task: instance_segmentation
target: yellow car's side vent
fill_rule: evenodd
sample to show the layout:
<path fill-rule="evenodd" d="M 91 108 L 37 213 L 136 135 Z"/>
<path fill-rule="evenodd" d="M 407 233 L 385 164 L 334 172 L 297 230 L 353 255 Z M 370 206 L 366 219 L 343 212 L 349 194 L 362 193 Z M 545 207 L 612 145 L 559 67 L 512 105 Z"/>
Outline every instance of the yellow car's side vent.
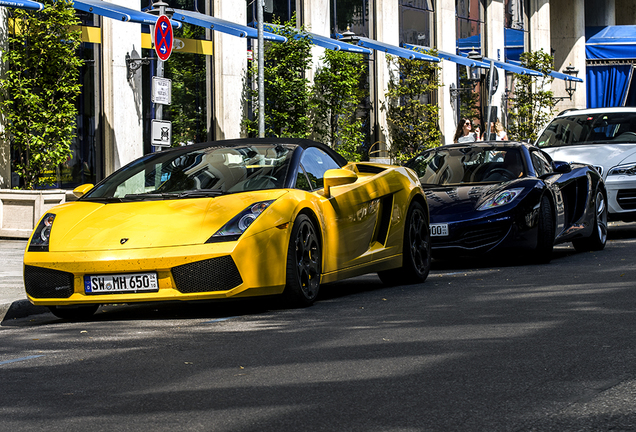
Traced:
<path fill-rule="evenodd" d="M 380 207 L 378 214 L 378 221 L 374 235 L 374 240 L 380 243 L 386 245 L 387 237 L 390 225 L 392 211 L 393 205 L 393 195 L 391 194 L 381 198 Z"/>

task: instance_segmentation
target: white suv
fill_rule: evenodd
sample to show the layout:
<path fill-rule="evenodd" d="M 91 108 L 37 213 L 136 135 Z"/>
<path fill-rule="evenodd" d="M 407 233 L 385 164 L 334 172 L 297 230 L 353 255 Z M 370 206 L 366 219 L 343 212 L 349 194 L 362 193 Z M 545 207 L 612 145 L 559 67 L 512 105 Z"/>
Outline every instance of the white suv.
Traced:
<path fill-rule="evenodd" d="M 636 221 L 636 108 L 623 107 L 619 108 L 602 108 L 566 111 L 555 117 L 541 133 L 535 144 L 549 154 L 555 160 L 574 162 L 580 162 L 594 166 L 601 174 L 604 180 L 608 196 L 609 217 L 613 220 Z"/>

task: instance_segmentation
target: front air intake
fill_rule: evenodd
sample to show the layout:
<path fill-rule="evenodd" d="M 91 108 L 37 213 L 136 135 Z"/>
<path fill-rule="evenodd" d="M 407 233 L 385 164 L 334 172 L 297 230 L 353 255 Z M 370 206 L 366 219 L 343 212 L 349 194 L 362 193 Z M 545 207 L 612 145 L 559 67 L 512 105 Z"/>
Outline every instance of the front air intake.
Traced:
<path fill-rule="evenodd" d="M 182 293 L 192 293 L 218 291 L 224 291 L 232 289 L 243 283 L 242 279 L 236 266 L 231 256 L 225 256 L 196 262 L 174 267 L 171 271 L 176 284 L 177 290 Z"/>
<path fill-rule="evenodd" d="M 73 287 L 74 278 L 73 274 L 57 270 L 26 265 L 24 271 L 24 277 L 25 287 L 27 294 L 34 298 L 68 298 L 74 293 L 74 285 Z"/>

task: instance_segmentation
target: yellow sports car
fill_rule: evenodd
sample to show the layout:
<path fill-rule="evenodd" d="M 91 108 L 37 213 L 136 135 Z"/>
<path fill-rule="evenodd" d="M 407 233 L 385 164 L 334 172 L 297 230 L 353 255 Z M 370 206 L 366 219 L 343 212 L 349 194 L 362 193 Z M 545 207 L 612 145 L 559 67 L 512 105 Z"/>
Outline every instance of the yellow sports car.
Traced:
<path fill-rule="evenodd" d="M 428 205 L 415 172 L 405 167 L 367 163 L 349 163 L 327 146 L 305 139 L 242 139 L 191 145 L 145 155 L 117 171 L 95 186 L 83 185 L 73 191 L 80 199 L 56 207 L 43 216 L 33 233 L 24 256 L 24 280 L 28 298 L 34 305 L 47 305 L 58 318 L 81 319 L 90 317 L 102 303 L 218 299 L 281 294 L 291 305 L 308 306 L 315 301 L 321 284 L 376 271 L 385 283 L 423 283 L 431 267 Z"/>

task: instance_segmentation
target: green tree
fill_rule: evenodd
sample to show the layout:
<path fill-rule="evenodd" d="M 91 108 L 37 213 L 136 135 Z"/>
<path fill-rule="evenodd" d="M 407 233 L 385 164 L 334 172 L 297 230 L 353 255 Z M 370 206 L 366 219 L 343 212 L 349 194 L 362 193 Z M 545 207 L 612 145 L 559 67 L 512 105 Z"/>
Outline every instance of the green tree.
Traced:
<path fill-rule="evenodd" d="M 303 29 L 298 29 L 293 25 L 296 21 L 295 15 L 292 20 L 282 24 L 276 20 L 274 24 L 281 26 L 274 29 L 275 33 L 287 37 L 288 42 L 284 43 L 266 42 L 264 53 L 265 64 L 264 68 L 265 118 L 265 136 L 307 138 L 311 132 L 310 119 L 310 102 L 311 92 L 305 72 L 311 65 L 311 42 L 309 37 L 302 37 Z M 254 108 L 254 118 L 243 120 L 243 127 L 249 135 L 256 135 L 258 131 L 258 88 L 250 88 L 247 92 Z M 252 82 L 256 83 L 258 73 L 256 60 L 248 70 Z"/>
<path fill-rule="evenodd" d="M 367 65 L 365 57 L 360 54 L 327 50 L 321 59 L 324 66 L 317 71 L 314 80 L 312 106 L 314 135 L 317 139 L 333 148 L 348 160 L 359 161 L 362 157 L 361 147 L 364 141 L 363 119 L 357 117 L 357 107 L 368 92 L 365 80 Z"/>
<path fill-rule="evenodd" d="M 408 160 L 423 149 L 439 146 L 441 142 L 441 133 L 439 127 L 439 106 L 429 101 L 440 86 L 438 70 L 439 66 L 435 63 L 419 60 L 413 60 L 387 55 L 391 69 L 391 74 L 386 95 L 387 101 L 383 108 L 387 114 L 391 144 L 389 151 L 392 158 L 399 161 Z"/>
<path fill-rule="evenodd" d="M 6 69 L 5 77 L 0 82 L 3 97 L 0 103 L 0 108 L 5 118 L 4 139 L 10 142 L 16 158 L 13 162 L 13 168 L 23 179 L 25 188 L 30 189 L 43 185 L 53 184 L 56 180 L 55 172 L 58 165 L 66 161 L 71 155 L 70 147 L 75 129 L 77 115 L 76 100 L 81 88 L 78 79 L 79 71 L 82 61 L 75 55 L 80 43 L 80 31 L 71 31 L 70 26 L 78 24 L 71 0 L 46 0 L 44 9 L 39 12 L 11 9 L 9 13 L 15 27 L 8 38 L 8 49 L 1 55 Z"/>
<path fill-rule="evenodd" d="M 515 74 L 514 94 L 512 98 L 512 108 L 509 112 L 508 133 L 510 139 L 534 142 L 538 133 L 547 123 L 553 117 L 555 102 L 552 91 L 545 89 L 555 79 L 547 75 L 552 71 L 553 57 L 542 50 L 541 51 L 521 53 L 521 62 L 523 66 L 544 73 L 543 77 Z"/>

